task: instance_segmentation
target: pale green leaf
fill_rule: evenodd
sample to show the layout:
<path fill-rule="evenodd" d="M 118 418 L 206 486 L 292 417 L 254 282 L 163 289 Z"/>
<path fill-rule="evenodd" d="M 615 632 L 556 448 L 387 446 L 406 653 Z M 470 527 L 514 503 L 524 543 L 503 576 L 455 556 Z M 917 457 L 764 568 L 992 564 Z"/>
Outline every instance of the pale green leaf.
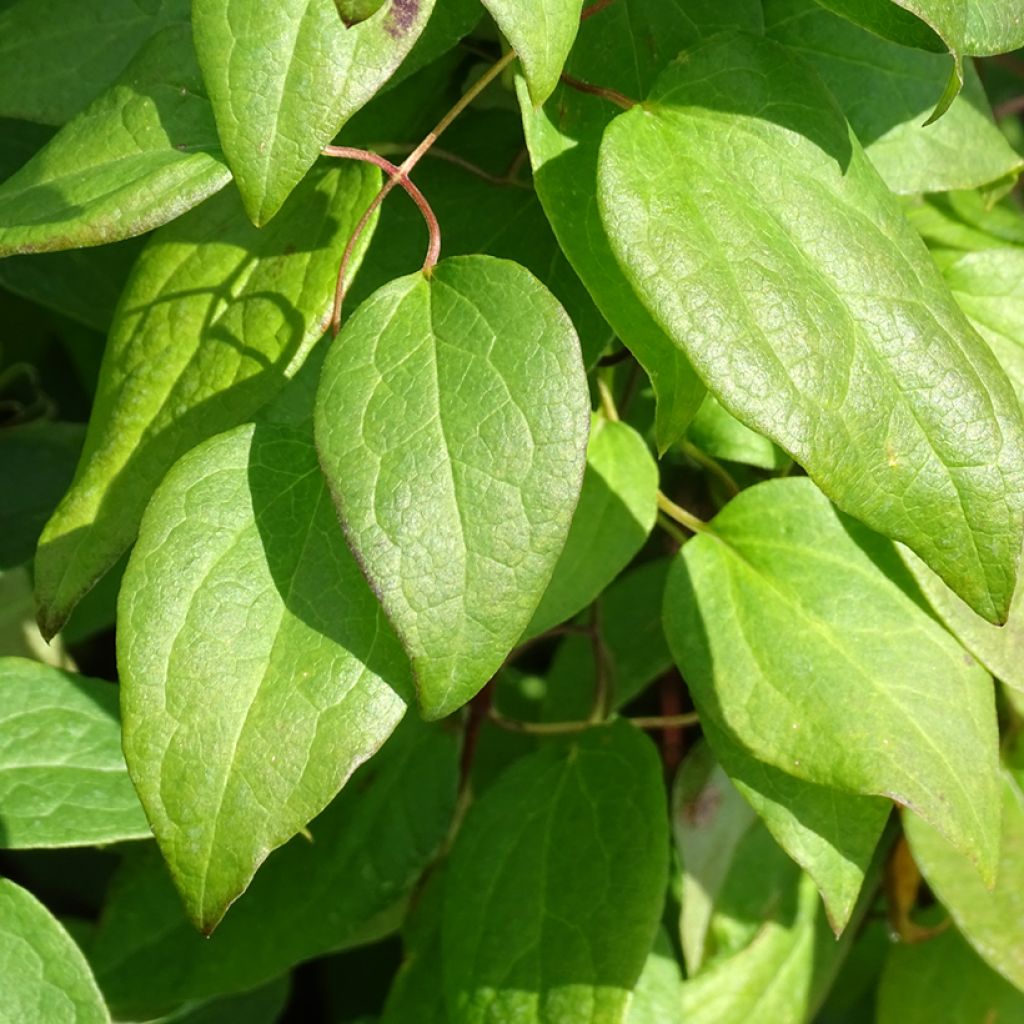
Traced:
<path fill-rule="evenodd" d="M 79 599 L 133 542 L 147 500 L 175 460 L 202 440 L 247 420 L 282 389 L 322 333 L 329 311 L 339 252 L 380 181 L 377 172 L 356 164 L 321 166 L 306 178 L 272 227 L 258 231 L 245 218 L 237 195 L 228 191 L 153 235 L 134 267 L 109 338 L 85 446 L 73 486 L 44 529 L 36 562 L 40 620 L 46 634 L 54 634 Z"/>
<path fill-rule="evenodd" d="M 666 635 L 700 712 L 754 757 L 799 778 L 848 792 L 888 797 L 915 810 L 943 832 L 991 878 L 994 871 L 999 835 L 999 781 L 994 693 L 990 677 L 904 589 L 913 587 L 891 543 L 838 513 L 808 479 L 770 480 L 740 494 L 711 522 L 712 532 L 686 544 L 669 578 L 665 601 Z"/>
<path fill-rule="evenodd" d="M 752 941 L 738 953 L 711 963 L 697 976 L 684 981 L 678 1019 L 689 1024 L 749 1024 L 755 1020 L 779 1024 L 802 1024 L 811 1020 L 845 954 L 849 940 L 836 941 L 827 926 L 815 886 L 809 877 L 803 874 L 786 889 L 782 903 L 764 920 Z"/>
<path fill-rule="evenodd" d="M 269 222 L 347 118 L 367 102 L 397 68 L 423 30 L 435 0 L 390 0 L 368 19 L 347 28 L 332 0 L 279 0 L 273 3 L 253 3 L 249 0 L 193 0 L 194 41 L 223 147 L 250 218 L 259 225 Z"/>
<path fill-rule="evenodd" d="M 117 686 L 20 658 L 1 658 L 0 663 L 0 848 L 19 848 L 82 846 L 149 837 L 151 832 L 128 775 L 121 749 Z"/>
<path fill-rule="evenodd" d="M 98 5 L 77 0 L 9 0 L 0 7 L 0 116 L 60 125 L 70 119 L 109 87 L 144 43 L 162 27 L 188 20 L 189 0 L 106 0 Z"/>
<path fill-rule="evenodd" d="M 730 412 L 784 448 L 843 510 L 912 548 L 977 611 L 994 622 L 1006 619 L 1024 532 L 1024 426 L 1019 405 L 998 365 L 964 318 L 893 197 L 875 173 L 817 76 L 776 42 L 737 33 L 705 44 L 664 73 L 646 105 L 621 115 L 607 131 L 602 145 L 599 196 L 612 247 L 650 310 L 686 351 L 712 392 Z"/>
<path fill-rule="evenodd" d="M 687 430 L 687 437 L 698 450 L 715 458 L 742 463 L 770 470 L 782 469 L 790 460 L 769 438 L 750 429 L 726 411 L 712 395 L 708 393 Z"/>
<path fill-rule="evenodd" d="M 660 763 L 652 743 L 621 719 L 519 760 L 471 807 L 453 848 L 446 884 L 442 942 L 447 1002 L 451 1024 L 494 1024 L 514 1020 L 523 1024 L 619 1024 L 626 1019 L 629 1001 L 655 937 L 666 885 L 668 837 Z"/>
<path fill-rule="evenodd" d="M 913 856 L 933 893 L 948 911 L 962 934 L 986 962 L 1020 990 L 1024 991 L 1024 794 L 1015 780 L 1006 772 L 1002 781 L 1002 833 L 994 887 L 987 887 L 971 862 L 955 849 L 932 827 L 915 814 L 904 814 L 904 828 Z"/>
<path fill-rule="evenodd" d="M 953 927 L 920 943 L 892 943 L 879 986 L 877 1024 L 985 1024 L 1007 1024 L 1024 1019 L 1024 995 L 986 966 Z"/>
<path fill-rule="evenodd" d="M 223 187 L 231 176 L 221 156 L 211 111 L 202 87 L 187 25 L 166 28 L 145 45 L 115 84 L 64 126 L 42 150 L 0 186 L 0 256 L 98 245 L 138 235 L 177 217 Z"/>
<path fill-rule="evenodd" d="M 875 167 L 891 190 L 900 193 L 935 192 L 978 187 L 1019 172 L 1024 164 L 994 122 L 983 87 L 970 62 L 965 67 L 965 88 L 938 122 L 924 126 L 949 77 L 948 58 L 892 43 L 828 12 L 810 0 L 765 0 L 766 33 L 799 53 L 815 67 L 835 97 Z"/>
<path fill-rule="evenodd" d="M 0 877 L 0 999 L 0 1020 L 14 1024 L 109 1024 L 110 1018 L 84 956 L 62 926 L 34 896 L 11 881 Z"/>
<path fill-rule="evenodd" d="M 633 1001 L 626 1019 L 627 1024 L 669 1024 L 679 1018 L 682 993 L 682 973 L 666 931 L 662 927 L 659 931 L 636 986 Z"/>
<path fill-rule="evenodd" d="M 597 598 L 633 558 L 648 537 L 656 519 L 658 480 L 657 466 L 643 438 L 629 425 L 596 417 L 592 426 L 582 487 L 567 539 L 544 595 L 525 632 L 526 636 L 537 635 L 570 618 Z"/>
<path fill-rule="evenodd" d="M 962 252 L 1001 247 L 1024 246 L 1024 215 L 1008 200 L 993 204 L 979 189 L 921 196 L 905 201 L 904 210 L 907 217 L 935 255 L 947 249 Z"/>
<path fill-rule="evenodd" d="M 542 596 L 565 541 L 583 473 L 590 403 L 577 338 L 564 312 L 546 288 L 516 263 L 482 256 L 446 259 L 428 275 L 418 273 L 393 281 L 365 301 L 347 323 L 327 357 L 316 405 L 317 445 L 348 539 L 412 660 L 421 707 L 431 719 L 450 713 L 470 699 L 494 674 L 527 625 Z"/>
<path fill-rule="evenodd" d="M 128 861 L 114 882 L 91 954 L 99 982 L 116 1016 L 143 1018 L 163 1013 L 185 1001 L 247 990 L 285 972 L 294 964 L 333 951 L 375 941 L 397 928 L 412 888 L 450 829 L 458 781 L 459 737 L 454 731 L 421 725 L 410 714 L 389 741 L 309 827 L 312 841 L 300 835 L 273 855 L 213 935 L 206 939 L 193 930 L 156 850 L 146 850 Z"/>
<path fill-rule="evenodd" d="M 680 437 L 704 397 L 704 389 L 682 351 L 673 344 L 639 302 L 636 293 L 617 266 L 599 216 L 596 194 L 598 150 L 603 132 L 618 110 L 606 99 L 561 85 L 543 108 L 535 107 L 524 82 L 519 82 L 519 97 L 537 192 L 561 246 L 607 320 L 646 370 L 658 400 L 656 432 L 661 452 Z M 643 99 L 661 69 L 704 35 L 738 23 L 756 30 L 761 24 L 760 4 L 751 0 L 702 0 L 684 7 L 661 0 L 618 0 L 583 23 L 565 71 L 576 79 L 620 92 L 629 99 Z"/>
<path fill-rule="evenodd" d="M 412 692 L 408 663 L 343 539 L 310 438 L 291 429 L 244 426 L 213 439 L 180 460 L 151 499 L 123 582 L 119 604 L 118 641 L 126 758 L 162 851 L 192 919 L 206 932 L 211 931 L 266 857 L 325 807 L 360 764 L 372 756 L 400 721 Z"/>
<path fill-rule="evenodd" d="M 529 88 L 530 97 L 535 104 L 544 104 L 556 87 L 577 33 L 583 4 L 581 0 L 481 0 L 520 59 Z"/>

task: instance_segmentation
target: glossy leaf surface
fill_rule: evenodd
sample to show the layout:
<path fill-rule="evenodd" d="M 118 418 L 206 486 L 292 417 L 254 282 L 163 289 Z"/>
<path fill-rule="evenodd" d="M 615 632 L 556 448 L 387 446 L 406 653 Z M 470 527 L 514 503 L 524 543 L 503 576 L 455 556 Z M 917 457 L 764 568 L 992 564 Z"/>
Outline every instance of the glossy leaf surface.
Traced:
<path fill-rule="evenodd" d="M 83 846 L 150 837 L 151 832 L 128 775 L 121 749 L 117 686 L 20 658 L 0 658 L 0 848 Z"/>
<path fill-rule="evenodd" d="M 316 444 L 350 543 L 412 660 L 421 707 L 429 718 L 441 717 L 462 705 L 489 680 L 521 635 L 543 594 L 566 539 L 582 476 L 589 419 L 589 404 L 577 338 L 564 312 L 547 290 L 519 265 L 487 257 L 456 257 L 439 264 L 428 278 L 421 272 L 395 281 L 376 292 L 351 316 L 327 357 L 317 400 Z"/>
<path fill-rule="evenodd" d="M 619 1022 L 625 1020 L 630 994 L 639 977 L 656 932 L 666 878 L 667 835 L 661 771 L 653 744 L 629 724 L 620 720 L 518 760 L 470 810 L 453 849 L 446 885 L 442 941 L 447 1002 L 451 1024 L 513 1020 L 549 1024 L 567 1021 Z"/>
<path fill-rule="evenodd" d="M 336 268 L 336 255 L 377 187 L 377 172 L 355 165 L 322 167 L 308 177 L 273 226 L 259 232 L 245 218 L 236 194 L 229 191 L 154 235 L 137 261 L 111 331 L 85 447 L 73 485 L 42 533 L 36 565 L 41 624 L 48 635 L 56 632 L 78 600 L 132 543 L 148 499 L 176 459 L 202 440 L 252 417 L 293 375 L 324 330 Z"/>
<path fill-rule="evenodd" d="M 994 695 L 990 677 L 903 589 L 911 587 L 892 544 L 838 513 L 808 479 L 770 481 L 744 492 L 711 522 L 714 533 L 689 541 L 671 573 L 665 599 L 666 635 L 701 714 L 759 759 L 793 776 L 848 792 L 888 797 L 915 810 L 942 831 L 991 878 L 994 874 L 999 833 L 1000 803 Z"/>
<path fill-rule="evenodd" d="M 258 225 L 269 222 L 347 118 L 380 88 L 411 48 L 431 13 L 434 0 L 389 0 L 369 18 L 347 28 L 332 0 L 282 0 L 267 4 L 238 0 L 193 0 L 195 43 L 223 147 L 250 218 Z"/>
<path fill-rule="evenodd" d="M 995 360 L 968 325 L 893 199 L 877 176 L 817 77 L 776 43 L 738 34 L 706 44 L 663 74 L 646 107 L 623 114 L 606 133 L 601 155 L 599 196 L 605 225 L 618 258 L 652 314 L 687 352 L 710 389 L 728 410 L 787 450 L 839 506 L 880 532 L 908 544 L 979 613 L 997 623 L 1007 615 L 1024 531 L 1024 427 L 1019 406 Z"/>
<path fill-rule="evenodd" d="M 0 256 L 94 246 L 138 235 L 174 219 L 223 187 L 231 176 L 221 156 L 211 111 L 203 91 L 187 25 L 161 31 L 140 51 L 115 84 L 67 124 L 23 167 L 0 186 Z"/>

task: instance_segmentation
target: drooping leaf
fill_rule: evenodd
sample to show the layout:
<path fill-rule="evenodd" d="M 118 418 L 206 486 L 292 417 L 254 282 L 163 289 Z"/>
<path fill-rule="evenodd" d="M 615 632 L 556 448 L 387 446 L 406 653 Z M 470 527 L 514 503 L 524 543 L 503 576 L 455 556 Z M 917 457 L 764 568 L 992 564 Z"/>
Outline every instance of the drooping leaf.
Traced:
<path fill-rule="evenodd" d="M 12 881 L 0 877 L 0 978 L 0 1020 L 18 1024 L 109 1024 L 110 1018 L 89 967 L 81 951 L 61 925 L 35 897 Z"/>
<path fill-rule="evenodd" d="M 147 850 L 127 862 L 114 883 L 91 955 L 100 984 L 117 1018 L 146 1019 L 188 1000 L 247 990 L 288 970 L 292 965 L 324 953 L 374 941 L 397 928 L 411 889 L 448 832 L 455 803 L 458 774 L 458 737 L 452 731 L 420 724 L 410 714 L 382 749 L 309 827 L 312 842 L 300 835 L 274 854 L 213 935 L 205 939 L 194 930 L 155 850 Z"/>
<path fill-rule="evenodd" d="M 653 315 L 686 351 L 709 388 L 729 411 L 788 451 L 839 506 L 880 532 L 908 544 L 974 608 L 992 622 L 1006 619 L 1024 532 L 1024 427 L 1019 406 L 995 360 L 973 332 L 818 78 L 781 45 L 757 37 L 738 34 L 705 44 L 663 74 L 646 105 L 619 116 L 602 144 L 599 193 L 603 219 L 616 254 Z"/>
<path fill-rule="evenodd" d="M 0 508 L 0 570 L 21 565 L 32 558 L 40 533 L 71 481 L 83 442 L 85 430 L 80 424 L 38 421 L 0 431 L 0 479 L 6 480 L 4 500 Z"/>
<path fill-rule="evenodd" d="M 69 122 L 30 161 L 0 186 L 0 256 L 94 246 L 138 235 L 174 219 L 223 187 L 231 176 L 221 156 L 211 111 L 199 80 L 188 24 L 164 29 L 145 45 L 113 86 Z"/>
<path fill-rule="evenodd" d="M 785 892 L 783 901 L 768 917 L 748 946 L 731 956 L 717 960 L 683 984 L 678 1019 L 691 1024 L 746 1024 L 751 1021 L 804 1022 L 812 1019 L 849 947 L 849 938 L 836 941 L 826 923 L 814 883 L 805 875 L 799 875 Z"/>
<path fill-rule="evenodd" d="M 663 927 L 658 933 L 635 988 L 633 1001 L 626 1019 L 626 1024 L 664 1024 L 677 1018 L 681 999 L 682 973 L 667 933 Z"/>
<path fill-rule="evenodd" d="M 1002 781 L 1002 833 L 994 888 L 986 886 L 972 863 L 956 850 L 933 828 L 916 815 L 904 813 L 904 828 L 913 856 L 930 888 L 952 917 L 961 933 L 986 962 L 1020 990 L 1024 991 L 1024 795 L 1017 781 L 1007 772 Z"/>
<path fill-rule="evenodd" d="M 995 867 L 999 830 L 999 782 L 994 695 L 990 678 L 905 590 L 912 586 L 891 543 L 838 513 L 809 480 L 800 478 L 766 482 L 741 493 L 712 522 L 713 534 L 697 537 L 685 546 L 669 578 L 665 599 L 666 635 L 701 714 L 760 760 L 798 778 L 848 792 L 888 797 L 913 809 L 949 837 L 991 879 Z"/>
<path fill-rule="evenodd" d="M 327 357 L 317 401 L 316 444 L 350 543 L 411 658 L 421 707 L 428 717 L 438 718 L 460 707 L 489 680 L 521 635 L 540 600 L 566 538 L 583 471 L 590 405 L 576 336 L 560 305 L 538 281 L 516 263 L 479 256 L 446 259 L 428 275 L 418 273 L 393 281 L 365 301 L 347 323 Z"/>
<path fill-rule="evenodd" d="M 36 561 L 40 621 L 46 634 L 54 634 L 79 599 L 132 543 L 147 501 L 175 460 L 202 440 L 245 421 L 282 389 L 322 333 L 329 310 L 339 251 L 378 185 L 378 173 L 358 164 L 319 168 L 306 179 L 271 228 L 257 230 L 245 219 L 237 196 L 228 191 L 154 235 L 136 263 L 110 334 L 86 443 L 73 486 L 45 528 Z"/>
<path fill-rule="evenodd" d="M 225 154 L 235 176 L 248 215 L 258 226 L 270 221 L 347 118 L 370 99 L 403 60 L 424 27 L 435 3 L 431 0 L 391 0 L 366 19 L 347 28 L 333 0 L 289 0 L 255 5 L 248 0 L 193 0 L 195 44 Z"/>
<path fill-rule="evenodd" d="M 481 0 L 520 59 L 529 88 L 530 97 L 536 105 L 544 104 L 556 87 L 577 33 L 583 4 L 582 0 Z"/>
<path fill-rule="evenodd" d="M 1024 1018 L 1024 995 L 988 967 L 952 927 L 922 943 L 892 943 L 879 986 L 877 1024 L 976 1024 L 1004 1024 Z"/>
<path fill-rule="evenodd" d="M 128 775 L 121 749 L 117 686 L 13 656 L 0 659 L 0 848 L 23 848 L 83 846 L 150 837 L 151 832 Z"/>
<path fill-rule="evenodd" d="M 123 583 L 119 605 L 118 658 L 122 680 L 125 750 L 132 776 L 190 917 L 206 932 L 211 931 L 269 853 L 290 838 L 328 804 L 358 766 L 373 755 L 399 722 L 412 695 L 407 661 L 344 541 L 309 438 L 288 428 L 243 426 L 209 441 L 180 460 L 150 501 Z"/>
<path fill-rule="evenodd" d="M 10 0 L 0 8 L 0 116 L 18 118 L 54 125 L 64 124 L 111 85 L 140 48 L 156 32 L 170 24 L 187 22 L 189 0 L 156 0 L 150 4 L 134 0 L 111 0 L 97 5 L 71 0 Z"/>
<path fill-rule="evenodd" d="M 850 793 L 791 775 L 752 756 L 749 751 L 710 717 L 701 720 L 704 734 L 728 778 L 760 818 L 775 840 L 814 880 L 822 896 L 829 922 L 836 935 L 841 934 L 851 919 L 891 808 L 887 800 Z"/>
<path fill-rule="evenodd" d="M 874 166 L 891 189 L 899 193 L 937 192 L 978 187 L 1019 172 L 1024 164 L 994 122 L 984 90 L 972 64 L 964 66 L 965 89 L 936 124 L 924 125 L 950 76 L 948 58 L 890 42 L 807 0 L 765 0 L 766 34 L 795 50 L 815 67 L 835 97 Z"/>
<path fill-rule="evenodd" d="M 469 811 L 453 849 L 447 876 L 442 941 L 447 1002 L 451 1024 L 515 1020 L 527 1024 L 554 1024 L 572 1020 L 624 1022 L 630 999 L 655 936 L 666 883 L 667 826 L 660 766 L 652 743 L 621 719 L 608 726 L 592 729 L 565 743 L 551 745 L 515 763 Z"/>
<path fill-rule="evenodd" d="M 647 371 L 658 399 L 656 441 L 662 452 L 679 437 L 703 400 L 704 390 L 685 357 L 638 301 L 636 292 L 617 266 L 599 216 L 596 197 L 598 148 L 604 131 L 618 110 L 607 98 L 582 92 L 561 84 L 543 108 L 536 108 L 523 82 L 518 92 L 537 192 L 560 245 L 609 323 Z M 662 68 L 703 36 L 736 24 L 758 30 L 762 19 L 760 5 L 752 0 L 707 0 L 687 4 L 685 11 L 662 0 L 618 0 L 583 23 L 565 70 L 575 79 L 616 91 L 631 99 L 643 99 Z"/>
<path fill-rule="evenodd" d="M 567 539 L 547 588 L 525 632 L 526 637 L 536 635 L 570 618 L 596 598 L 631 560 L 646 540 L 654 524 L 657 512 L 658 473 L 656 464 L 645 442 L 633 428 L 623 422 L 611 422 L 599 417 L 592 426 L 582 487 Z"/>

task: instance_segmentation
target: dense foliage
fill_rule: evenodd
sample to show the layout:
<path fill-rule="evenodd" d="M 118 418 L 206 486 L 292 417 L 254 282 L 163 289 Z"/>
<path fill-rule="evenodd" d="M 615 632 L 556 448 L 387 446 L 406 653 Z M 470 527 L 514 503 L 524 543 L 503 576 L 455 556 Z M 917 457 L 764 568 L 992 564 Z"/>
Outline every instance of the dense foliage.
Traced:
<path fill-rule="evenodd" d="M 1015 184 L 1024 164 L 1024 9 L 1019 0 L 236 0 L 0 0 L 0 1000 L 0 1022 L 209 1021 L 417 1024 L 943 1024 L 1024 1021 L 1024 583 L 1024 211 Z"/>

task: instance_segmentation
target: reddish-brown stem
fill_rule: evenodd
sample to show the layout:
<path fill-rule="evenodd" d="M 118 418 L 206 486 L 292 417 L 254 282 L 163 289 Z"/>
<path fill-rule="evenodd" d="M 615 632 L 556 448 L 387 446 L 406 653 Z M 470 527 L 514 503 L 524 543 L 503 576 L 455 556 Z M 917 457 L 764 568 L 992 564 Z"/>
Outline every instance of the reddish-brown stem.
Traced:
<path fill-rule="evenodd" d="M 633 108 L 638 102 L 612 89 L 591 84 L 575 78 L 563 72 L 561 76 L 561 82 L 576 90 L 588 94 L 594 95 L 607 100 L 626 110 Z"/>
<path fill-rule="evenodd" d="M 1012 115 L 1024 112 L 1024 94 L 1010 99 L 996 106 L 993 112 L 995 119 L 999 120 Z"/>
<path fill-rule="evenodd" d="M 599 13 L 612 4 L 615 0 L 595 0 L 595 2 L 584 8 L 579 19 L 583 21 Z"/>
<path fill-rule="evenodd" d="M 427 227 L 429 236 L 427 253 L 422 268 L 428 272 L 437 262 L 440 254 L 441 240 L 439 223 L 425 196 L 398 166 L 376 153 L 352 147 L 328 146 L 321 150 L 325 155 L 368 162 L 386 171 L 390 176 L 364 213 L 347 243 L 340 263 L 331 318 L 332 334 L 337 335 L 340 329 L 341 311 L 347 287 L 346 271 L 358 241 L 373 215 L 385 197 L 396 184 L 401 186 L 419 208 Z"/>

